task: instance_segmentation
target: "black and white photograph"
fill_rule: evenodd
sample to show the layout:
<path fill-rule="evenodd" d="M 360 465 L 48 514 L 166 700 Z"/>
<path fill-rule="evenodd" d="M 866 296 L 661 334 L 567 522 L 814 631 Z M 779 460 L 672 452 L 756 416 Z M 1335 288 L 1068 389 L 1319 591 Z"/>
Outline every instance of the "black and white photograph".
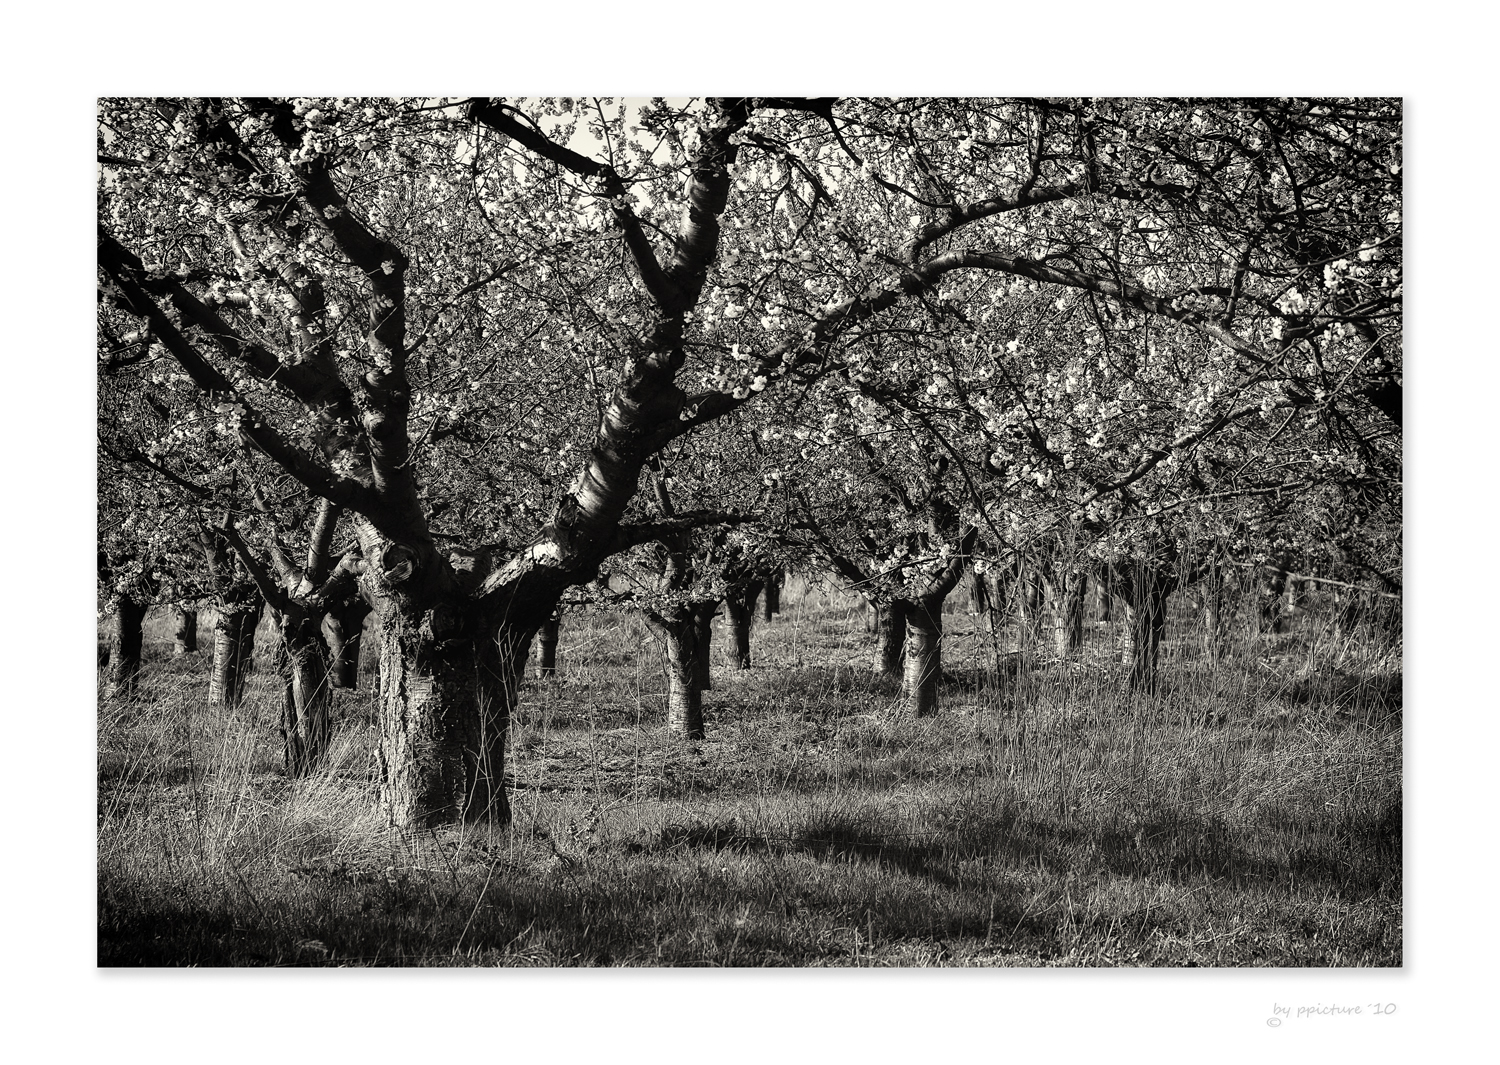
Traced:
<path fill-rule="evenodd" d="M 99 965 L 107 966 L 1398 966 L 1402 965 L 1402 102 L 1388 98 L 103 97 L 98 104 Z"/>

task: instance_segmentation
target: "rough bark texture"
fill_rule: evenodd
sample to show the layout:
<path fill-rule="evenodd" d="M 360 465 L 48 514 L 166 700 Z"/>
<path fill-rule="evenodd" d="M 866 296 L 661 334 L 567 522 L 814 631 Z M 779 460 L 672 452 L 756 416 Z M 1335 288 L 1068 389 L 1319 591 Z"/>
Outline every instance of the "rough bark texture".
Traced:
<path fill-rule="evenodd" d="M 712 690 L 711 658 L 710 653 L 713 632 L 712 621 L 717 614 L 718 602 L 703 602 L 694 605 L 691 609 L 695 636 L 693 659 L 693 674 L 696 687 L 700 691 Z"/>
<path fill-rule="evenodd" d="M 1147 563 L 1137 563 L 1119 568 L 1116 587 L 1125 605 L 1126 622 L 1129 634 L 1129 654 L 1130 666 L 1126 686 L 1132 691 L 1154 694 L 1159 690 L 1159 649 L 1165 629 L 1168 598 L 1177 583 L 1175 571 Z"/>
<path fill-rule="evenodd" d="M 229 707 L 238 706 L 243 697 L 248 677 L 253 667 L 254 636 L 261 605 L 258 599 L 252 602 L 240 601 L 221 603 L 214 625 L 213 666 L 210 680 L 209 699 L 211 705 Z"/>
<path fill-rule="evenodd" d="M 542 627 L 539 633 L 539 656 L 538 675 L 544 678 L 557 676 L 557 650 L 560 634 L 560 619 L 553 615 Z"/>
<path fill-rule="evenodd" d="M 1114 611 L 1114 596 L 1109 586 L 1109 582 L 1105 580 L 1096 581 L 1098 593 L 1098 612 L 1100 622 L 1107 625 L 1112 623 Z"/>
<path fill-rule="evenodd" d="M 916 716 L 928 716 L 936 712 L 938 705 L 938 687 L 941 675 L 942 608 L 945 596 L 930 596 L 918 601 L 902 601 L 907 632 L 905 656 L 904 694 L 908 706 Z"/>
<path fill-rule="evenodd" d="M 273 612 L 273 617 L 280 631 L 276 652 L 278 670 L 284 682 L 281 719 L 284 766 L 289 777 L 301 777 L 309 774 L 326 758 L 331 732 L 331 688 L 328 665 L 328 648 L 322 634 L 318 615 L 297 609 L 285 614 Z"/>
<path fill-rule="evenodd" d="M 329 663 L 328 670 L 331 686 L 336 689 L 353 690 L 358 688 L 359 666 L 364 622 L 371 612 L 368 605 L 357 596 L 329 610 L 323 625 L 323 633 L 329 650 Z"/>
<path fill-rule="evenodd" d="M 175 603 L 170 609 L 174 642 L 174 655 L 181 656 L 198 651 L 197 628 L 197 610 Z"/>
<path fill-rule="evenodd" d="M 874 672 L 883 676 L 899 677 L 903 674 L 901 664 L 907 637 L 908 612 L 911 604 L 905 600 L 882 602 L 872 600 L 876 638 L 876 646 L 873 663 Z"/>
<path fill-rule="evenodd" d="M 688 740 L 701 740 L 705 736 L 700 680 L 701 664 L 706 658 L 700 646 L 700 612 L 694 611 L 664 621 L 656 630 L 665 638 L 668 663 L 668 728 L 671 733 Z"/>
<path fill-rule="evenodd" d="M 143 623 L 147 607 L 128 595 L 120 595 L 114 599 L 114 614 L 110 630 L 110 669 L 106 692 L 109 697 L 123 699 L 132 698 L 136 693 L 141 667 L 143 640 Z"/>
<path fill-rule="evenodd" d="M 1051 596 L 1053 603 L 1054 646 L 1059 657 L 1066 657 L 1076 652 L 1082 646 L 1083 626 L 1083 611 L 1086 582 L 1084 572 L 1077 570 L 1067 570 L 1051 582 Z"/>
<path fill-rule="evenodd" d="M 751 667 L 750 640 L 755 611 L 754 607 L 761 590 L 761 582 L 752 582 L 748 586 L 734 591 L 726 598 L 726 603 L 732 642 L 730 657 L 733 667 L 741 671 Z"/>
<path fill-rule="evenodd" d="M 494 636 L 461 604 L 444 603 L 420 612 L 401 610 L 395 602 L 382 602 L 377 612 L 377 629 L 380 645 L 380 738 L 376 753 L 381 804 L 391 822 L 402 829 L 490 817 L 506 823 L 510 815 L 503 782 L 505 736 L 515 693 L 534 632 L 503 625 Z"/>

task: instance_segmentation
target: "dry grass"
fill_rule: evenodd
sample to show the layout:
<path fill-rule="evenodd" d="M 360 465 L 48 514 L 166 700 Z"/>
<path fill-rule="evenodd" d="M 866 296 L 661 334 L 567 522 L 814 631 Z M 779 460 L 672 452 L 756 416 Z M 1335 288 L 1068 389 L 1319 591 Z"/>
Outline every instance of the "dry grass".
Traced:
<path fill-rule="evenodd" d="M 99 707 L 99 963 L 109 965 L 624 965 L 1389 966 L 1402 964 L 1400 648 L 1334 636 L 1318 610 L 1298 615 L 1288 635 L 1239 641 L 1218 670 L 1201 659 L 1184 616 L 1164 649 L 1165 690 L 1156 701 L 1123 697 L 1115 632 L 1091 623 L 1084 651 L 1068 662 L 1017 651 L 1014 631 L 996 639 L 961 613 L 950 614 L 942 715 L 926 721 L 903 716 L 896 691 L 867 672 L 868 638 L 849 599 L 792 583 L 780 618 L 755 630 L 752 671 L 716 667 L 707 741 L 688 747 L 663 732 L 665 684 L 656 647 L 635 620 L 614 614 L 576 614 L 565 623 L 558 679 L 526 685 L 512 740 L 514 825 L 506 832 L 470 827 L 404 837 L 387 831 L 371 811 L 371 710 L 366 692 L 339 694 L 336 756 L 317 778 L 292 783 L 278 773 L 268 678 L 260 675 L 243 710 L 227 714 L 206 707 L 206 654 L 171 660 L 162 632 L 148 632 L 148 701 Z"/>

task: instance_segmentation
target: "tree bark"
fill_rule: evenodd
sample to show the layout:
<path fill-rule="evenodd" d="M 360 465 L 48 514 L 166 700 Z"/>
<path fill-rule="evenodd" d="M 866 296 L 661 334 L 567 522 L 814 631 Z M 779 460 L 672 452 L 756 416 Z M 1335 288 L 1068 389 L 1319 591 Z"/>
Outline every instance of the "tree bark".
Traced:
<path fill-rule="evenodd" d="M 329 610 L 323 624 L 323 634 L 327 644 L 329 655 L 328 673 L 331 686 L 336 689 L 353 690 L 358 688 L 359 666 L 364 621 L 372 613 L 367 603 L 357 595 Z"/>
<path fill-rule="evenodd" d="M 129 699 L 136 695 L 141 669 L 143 638 L 143 623 L 147 607 L 128 595 L 117 595 L 114 601 L 114 615 L 111 626 L 110 667 L 106 693 L 110 698 Z"/>
<path fill-rule="evenodd" d="M 1225 609 L 1225 583 L 1223 567 L 1217 558 L 1210 558 L 1199 586 L 1201 598 L 1204 647 L 1205 655 L 1211 664 L 1218 665 L 1223 659 L 1227 647 L 1228 619 Z"/>
<path fill-rule="evenodd" d="M 898 677 L 902 675 L 902 658 L 907 640 L 908 614 L 911 605 L 908 601 L 899 599 L 886 602 L 869 601 L 874 613 L 876 644 L 873 665 L 874 672 L 883 676 Z"/>
<path fill-rule="evenodd" d="M 1113 612 L 1114 596 L 1107 580 L 1096 581 L 1098 593 L 1099 621 L 1107 626 L 1113 622 Z"/>
<path fill-rule="evenodd" d="M 213 662 L 208 699 L 211 705 L 231 708 L 239 705 L 243 697 L 247 680 L 253 668 L 254 635 L 260 612 L 261 601 L 258 597 L 253 600 L 233 600 L 220 603 L 214 627 Z"/>
<path fill-rule="evenodd" d="M 539 656 L 538 675 L 544 678 L 555 677 L 557 672 L 557 649 L 560 633 L 560 619 L 554 614 L 542 627 L 539 634 Z"/>
<path fill-rule="evenodd" d="M 710 651 L 713 633 L 712 620 L 716 616 L 718 605 L 717 601 L 698 602 L 689 607 L 695 635 L 692 656 L 693 674 L 696 688 L 700 691 L 712 690 L 712 680 Z"/>
<path fill-rule="evenodd" d="M 938 687 L 941 677 L 942 608 L 945 596 L 939 595 L 912 601 L 896 600 L 903 605 L 907 634 L 905 651 L 904 694 L 908 706 L 916 716 L 929 716 L 937 712 L 938 704 Z"/>
<path fill-rule="evenodd" d="M 1076 652 L 1082 645 L 1084 596 L 1086 589 L 1086 579 L 1083 571 L 1068 569 L 1051 582 L 1051 596 L 1053 603 L 1054 643 L 1058 657 L 1066 657 Z"/>
<path fill-rule="evenodd" d="M 711 611 L 705 612 L 700 606 L 678 607 L 665 616 L 651 611 L 645 611 L 646 622 L 666 646 L 668 682 L 667 704 L 668 732 L 687 740 L 702 740 L 705 734 L 702 706 L 702 679 L 705 672 L 706 648 L 700 642 L 703 632 L 710 631 L 704 620 L 712 617 Z"/>
<path fill-rule="evenodd" d="M 1274 563 L 1263 569 L 1256 583 L 1256 609 L 1254 614 L 1258 634 L 1273 634 L 1283 632 L 1283 601 L 1287 578 L 1283 568 Z"/>
<path fill-rule="evenodd" d="M 988 616 L 990 609 L 990 599 L 988 587 L 983 575 L 976 570 L 971 570 L 969 574 L 968 595 L 968 613 L 972 616 Z"/>
<path fill-rule="evenodd" d="M 1045 611 L 1045 596 L 1042 581 L 1031 564 L 1023 564 L 1018 569 L 1016 580 L 1016 595 L 1023 646 L 1031 646 L 1040 641 L 1043 628 Z"/>
<path fill-rule="evenodd" d="M 281 634 L 276 647 L 277 666 L 284 683 L 281 717 L 284 768 L 290 777 L 306 777 L 325 760 L 331 734 L 331 685 L 329 673 L 329 649 L 322 632 L 321 616 L 298 608 L 286 613 L 272 610 L 272 617 Z"/>
<path fill-rule="evenodd" d="M 766 575 L 764 582 L 761 616 L 762 622 L 769 622 L 773 615 L 780 614 L 780 595 L 785 575 L 779 570 Z"/>
<path fill-rule="evenodd" d="M 726 599 L 726 604 L 732 641 L 731 661 L 735 669 L 744 670 L 750 669 L 750 636 L 755 613 L 754 607 L 761 590 L 761 583 L 755 580 L 747 586 L 732 592 Z"/>
<path fill-rule="evenodd" d="M 179 657 L 198 651 L 197 630 L 197 611 L 180 604 L 174 604 L 170 609 L 170 615 L 173 623 L 174 655 Z"/>
<path fill-rule="evenodd" d="M 1127 689 L 1153 695 L 1159 690 L 1159 649 L 1165 629 L 1168 597 L 1175 588 L 1177 581 L 1175 570 L 1151 563 L 1137 562 L 1126 565 L 1114 583 L 1125 605 L 1125 618 L 1130 637 L 1129 648 L 1130 669 L 1127 678 Z"/>
<path fill-rule="evenodd" d="M 380 736 L 376 757 L 381 807 L 398 829 L 493 818 L 505 824 L 511 818 L 503 780 L 506 729 L 535 631 L 506 623 L 489 632 L 468 602 L 440 602 L 429 610 L 404 609 L 387 599 L 376 610 L 380 657 Z"/>

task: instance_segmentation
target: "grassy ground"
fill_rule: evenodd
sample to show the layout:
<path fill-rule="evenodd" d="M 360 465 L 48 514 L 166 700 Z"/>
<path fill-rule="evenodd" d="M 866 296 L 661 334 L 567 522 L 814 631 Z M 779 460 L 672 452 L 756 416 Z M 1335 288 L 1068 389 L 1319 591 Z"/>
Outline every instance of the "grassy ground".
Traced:
<path fill-rule="evenodd" d="M 732 673 L 716 653 L 706 742 L 687 746 L 665 735 L 662 656 L 642 625 L 624 615 L 576 614 L 565 621 L 558 679 L 527 682 L 511 739 L 513 826 L 504 832 L 471 826 L 403 837 L 387 831 L 371 808 L 373 719 L 368 692 L 338 693 L 335 758 L 319 777 L 293 784 L 280 774 L 269 676 L 258 674 L 246 705 L 232 713 L 207 707 L 207 651 L 173 660 L 164 623 L 148 624 L 146 700 L 99 706 L 98 875 L 100 965 L 1391 966 L 1402 964 L 1401 649 L 1335 636 L 1319 609 L 1296 616 L 1288 634 L 1240 640 L 1218 670 L 1206 665 L 1184 614 L 1163 649 L 1164 691 L 1154 702 L 1122 696 L 1118 630 L 1092 622 L 1076 659 L 1018 653 L 1013 630 L 997 639 L 963 613 L 949 614 L 942 714 L 926 721 L 902 715 L 897 691 L 868 673 L 869 639 L 849 599 L 792 582 L 782 616 L 755 631 L 752 670 Z"/>

